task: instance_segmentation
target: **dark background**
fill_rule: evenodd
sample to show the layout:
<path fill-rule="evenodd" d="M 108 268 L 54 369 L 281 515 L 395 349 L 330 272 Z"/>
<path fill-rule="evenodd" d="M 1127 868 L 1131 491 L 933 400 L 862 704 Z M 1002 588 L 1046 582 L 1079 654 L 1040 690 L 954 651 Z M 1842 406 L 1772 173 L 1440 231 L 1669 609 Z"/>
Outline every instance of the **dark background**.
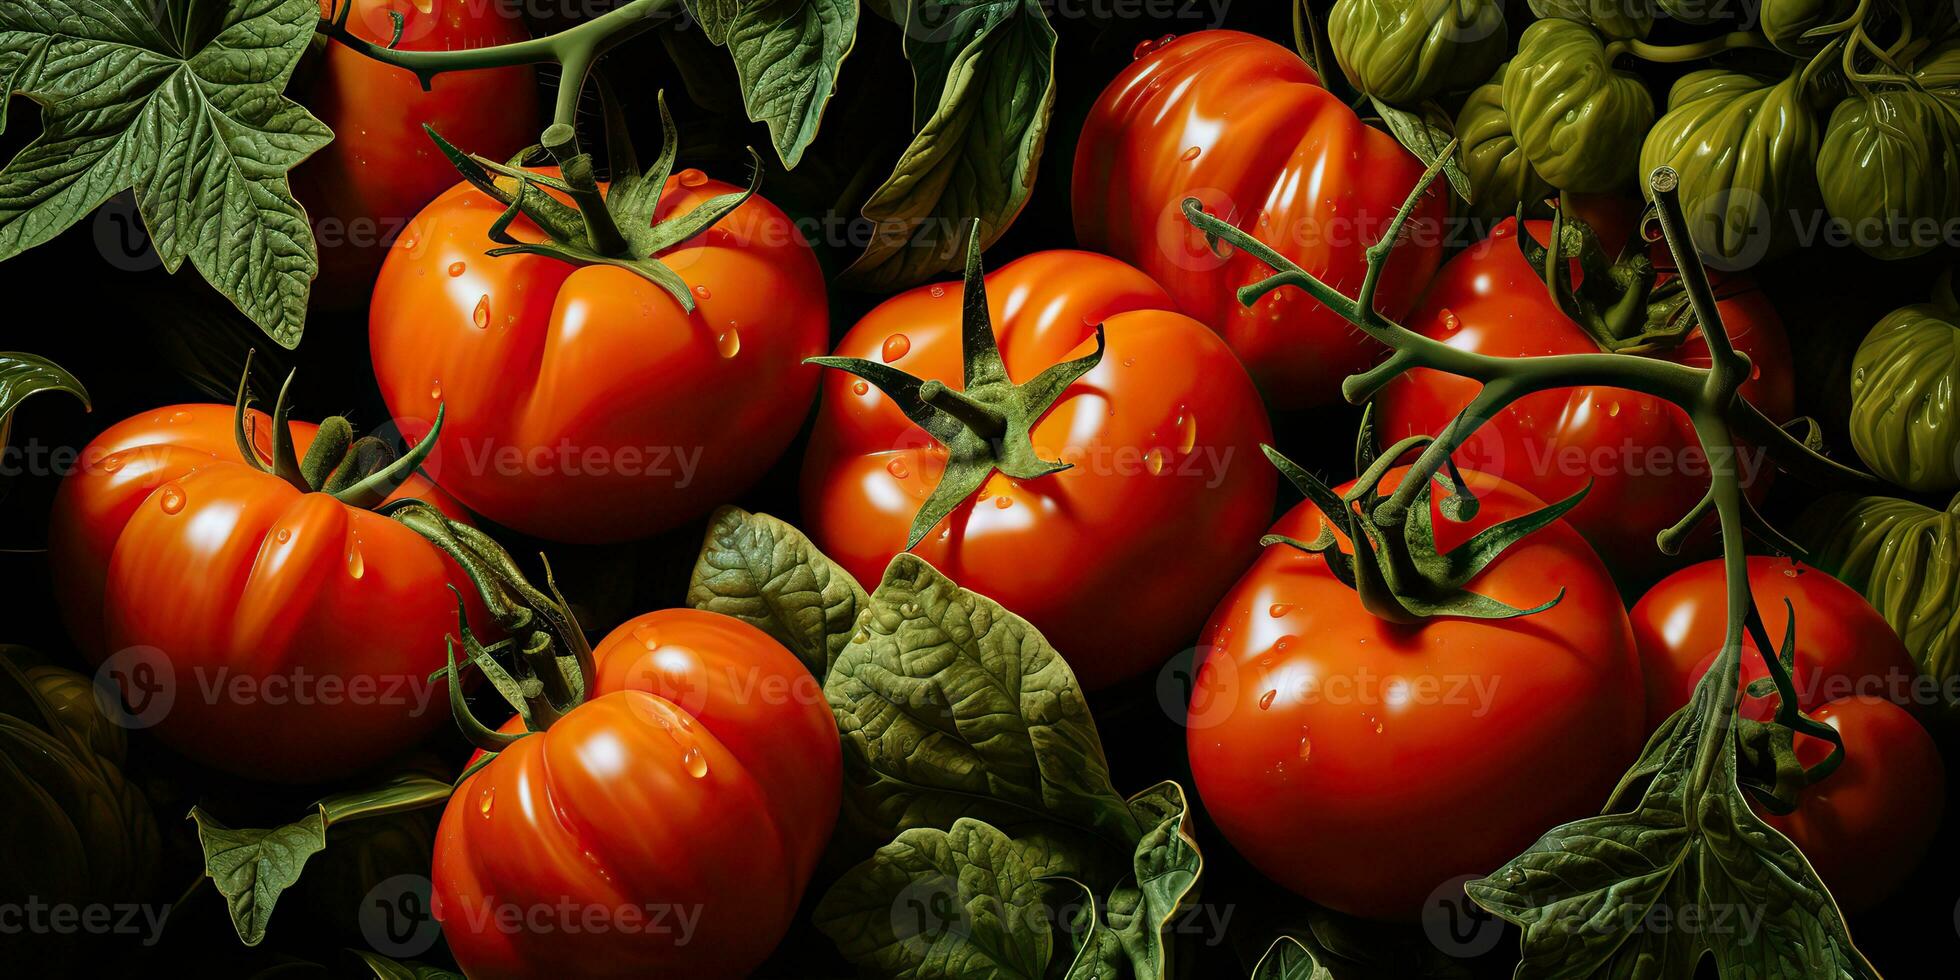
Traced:
<path fill-rule="evenodd" d="M 82 379 L 95 399 L 92 415 L 56 395 L 35 399 L 17 413 L 14 439 L 79 448 L 101 428 L 140 411 L 182 401 L 229 401 L 247 348 L 257 347 L 256 386 L 263 393 L 296 365 L 297 418 L 349 414 L 358 428 L 387 419 L 369 369 L 365 312 L 312 316 L 298 351 L 279 351 L 188 269 L 176 276 L 128 268 L 142 263 L 141 237 L 130 237 L 127 203 L 0 267 L 0 292 L 12 300 L 0 324 L 0 348 L 50 356 Z M 819 139 L 795 174 L 784 173 L 769 150 L 766 131 L 745 122 L 725 58 L 687 58 L 726 77 L 696 79 L 694 103 L 661 42 L 643 37 L 602 67 L 626 97 L 643 142 L 659 131 L 650 93 L 665 88 L 680 125 L 683 163 L 730 179 L 747 171 L 745 145 L 762 148 L 767 167 L 761 192 L 794 215 L 853 215 L 908 139 L 911 81 L 896 28 L 867 10 Z M 292 819 L 323 790 L 270 788 L 210 775 L 137 735 L 128 769 L 156 806 L 169 854 L 161 902 L 191 887 L 153 950 L 92 941 L 88 952 L 135 967 L 198 963 L 215 975 L 361 973 L 346 947 L 362 944 L 345 904 L 288 895 L 263 946 L 247 950 L 235 940 L 218 894 L 199 875 L 196 833 L 183 816 L 196 802 L 238 826 L 266 826 Z M 1074 245 L 1067 199 L 1074 138 L 1091 102 L 1143 39 L 1220 25 L 1290 41 L 1288 4 L 1240 0 L 1214 25 L 1209 4 L 1141 6 L 1178 12 L 1160 19 L 1091 15 L 1124 4 L 1064 3 L 1052 8 L 1059 41 L 1055 117 L 1033 198 L 1011 230 L 989 253 L 989 266 L 1032 251 Z M 1847 249 L 1815 248 L 1758 270 L 1758 278 L 1785 319 L 1798 355 L 1800 410 L 1820 419 L 1837 454 L 1849 455 L 1843 435 L 1849 351 L 1883 312 L 1924 297 L 1944 255 L 1887 265 Z M 1249 869 L 1201 822 L 1207 866 L 1201 902 L 1231 924 L 1222 938 L 1206 924 L 1178 940 L 1189 976 L 1243 976 L 1278 929 L 1314 919 L 1324 938 L 1373 963 L 1378 976 L 1507 976 L 1516 950 L 1512 936 L 1483 958 L 1466 962 L 1435 954 L 1419 929 L 1347 923 L 1317 914 Z M 608 547 L 571 547 L 500 535 L 515 555 L 548 547 L 562 583 L 594 637 L 633 612 L 679 604 L 703 527 L 699 522 L 651 540 Z M 1852 924 L 1861 947 L 1888 976 L 1931 975 L 1924 963 L 1955 962 L 1957 881 L 1950 819 L 1947 831 L 1905 892 Z M 45 557 L 46 513 L 57 479 L 32 473 L 15 480 L 0 507 L 0 566 L 9 584 L 5 640 L 72 656 L 54 616 Z M 1158 675 L 1093 698 L 1118 789 L 1132 793 L 1166 777 L 1188 782 L 1181 727 L 1160 705 Z M 1357 410 L 1339 406 L 1273 420 L 1282 450 L 1338 471 L 1348 457 Z M 802 919 L 763 974 L 804 977 L 847 976 L 850 970 L 807 920 L 807 909 L 855 853 L 818 872 Z M 739 505 L 797 520 L 794 480 L 801 440 Z M 881 297 L 833 290 L 832 335 L 840 335 Z M 34 107 L 22 101 L 0 151 L 9 157 L 35 132 Z M 1783 480 L 1770 505 L 1785 520 L 1807 500 L 1807 490 Z M 453 766 L 468 753 L 460 737 L 445 731 L 429 748 Z M 818 243 L 827 272 L 842 270 L 855 253 Z M 704 43 L 697 33 L 675 39 L 681 50 Z M 595 141 L 598 121 L 588 114 L 581 131 Z M 420 959 L 443 963 L 440 947 Z"/>

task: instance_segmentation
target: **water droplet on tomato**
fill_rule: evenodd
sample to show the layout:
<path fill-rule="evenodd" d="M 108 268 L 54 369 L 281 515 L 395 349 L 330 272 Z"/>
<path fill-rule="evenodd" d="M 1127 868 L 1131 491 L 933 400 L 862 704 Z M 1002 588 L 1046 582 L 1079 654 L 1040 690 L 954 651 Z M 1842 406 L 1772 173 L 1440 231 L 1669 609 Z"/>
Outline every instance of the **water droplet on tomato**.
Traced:
<path fill-rule="evenodd" d="M 1013 500 L 1004 493 L 994 499 L 994 506 L 998 509 L 1004 510 L 1010 508 L 1013 504 Z"/>
<path fill-rule="evenodd" d="M 466 264 L 460 260 L 448 265 L 447 272 L 450 277 L 460 277 L 466 270 Z"/>
<path fill-rule="evenodd" d="M 727 329 L 718 335 L 716 343 L 718 352 L 722 358 L 733 358 L 739 353 L 741 342 L 738 330 L 735 324 L 731 323 Z"/>
<path fill-rule="evenodd" d="M 479 798 L 479 811 L 486 818 L 491 815 L 494 803 L 495 786 L 486 786 Z"/>
<path fill-rule="evenodd" d="M 440 380 L 432 381 L 430 392 L 430 398 L 433 400 L 439 400 L 444 396 Z"/>
<path fill-rule="evenodd" d="M 681 172 L 678 176 L 678 182 L 684 187 L 698 187 L 704 185 L 707 181 L 707 176 L 700 169 L 690 168 Z"/>
<path fill-rule="evenodd" d="M 1273 648 L 1276 653 L 1285 653 L 1298 638 L 1290 634 L 1281 637 L 1276 641 Z"/>
<path fill-rule="evenodd" d="M 712 292 L 708 286 L 702 284 L 698 284 L 693 287 L 694 294 L 701 300 L 706 300 L 712 298 Z"/>
<path fill-rule="evenodd" d="M 110 456 L 103 460 L 100 468 L 106 473 L 113 473 L 120 469 L 122 465 L 122 459 L 118 456 Z"/>
<path fill-rule="evenodd" d="M 1274 603 L 1269 606 L 1269 616 L 1272 618 L 1281 618 L 1289 613 L 1292 607 L 1286 603 Z"/>
<path fill-rule="evenodd" d="M 486 294 L 481 296 L 473 311 L 472 317 L 474 325 L 479 329 L 487 329 L 490 321 L 490 298 Z"/>
<path fill-rule="evenodd" d="M 929 295 L 934 298 L 943 298 L 946 292 L 944 285 L 936 284 L 929 287 Z"/>
<path fill-rule="evenodd" d="M 1153 475 L 1160 475 L 1166 467 L 1167 454 L 1162 447 L 1149 449 L 1145 454 L 1144 461 L 1147 471 Z"/>
<path fill-rule="evenodd" d="M 291 540 L 291 531 L 287 528 L 280 528 L 274 536 L 276 543 L 284 544 Z"/>
<path fill-rule="evenodd" d="M 365 564 L 363 554 L 357 546 L 350 548 L 347 557 L 347 565 L 350 576 L 356 579 L 362 578 L 365 570 Z"/>
<path fill-rule="evenodd" d="M 682 764 L 690 776 L 698 779 L 706 776 L 708 772 L 708 763 L 700 749 L 696 747 L 690 747 L 682 757 Z"/>
<path fill-rule="evenodd" d="M 1311 753 L 1311 740 L 1307 729 L 1302 727 L 1298 747 L 1298 753 L 1299 759 L 1303 762 L 1308 761 Z"/>
<path fill-rule="evenodd" d="M 186 496 L 182 489 L 174 484 L 167 484 L 161 490 L 159 496 L 160 509 L 165 513 L 173 515 L 181 512 L 186 502 Z"/>
<path fill-rule="evenodd" d="M 902 357 L 909 352 L 911 345 L 910 338 L 903 334 L 893 334 L 884 341 L 881 350 L 881 355 L 884 362 L 890 363 Z"/>
<path fill-rule="evenodd" d="M 1460 320 L 1451 310 L 1446 308 L 1441 311 L 1441 318 L 1442 324 L 1445 330 L 1453 332 L 1459 329 L 1461 325 Z"/>
<path fill-rule="evenodd" d="M 1277 693 L 1276 689 L 1265 692 L 1259 700 L 1259 706 L 1261 710 L 1266 710 L 1270 708 L 1275 699 Z"/>
<path fill-rule="evenodd" d="M 862 396 L 869 392 L 870 386 L 868 382 L 861 379 L 854 382 L 852 386 L 853 393 L 857 395 Z"/>
<path fill-rule="evenodd" d="M 1202 148 L 1198 146 L 1194 145 L 1185 149 L 1180 156 L 1180 160 L 1186 162 L 1195 161 L 1202 154 Z"/>
<path fill-rule="evenodd" d="M 902 459 L 893 458 L 887 465 L 887 469 L 895 478 L 904 479 L 909 476 L 909 470 Z"/>
<path fill-rule="evenodd" d="M 1180 433 L 1179 453 L 1188 454 L 1194 450 L 1198 436 L 1196 414 L 1186 409 L 1181 411 L 1174 425 Z"/>
<path fill-rule="evenodd" d="M 1622 405 L 1618 402 L 1614 402 L 1610 404 L 1607 413 L 1609 417 L 1617 417 L 1620 413 Z"/>

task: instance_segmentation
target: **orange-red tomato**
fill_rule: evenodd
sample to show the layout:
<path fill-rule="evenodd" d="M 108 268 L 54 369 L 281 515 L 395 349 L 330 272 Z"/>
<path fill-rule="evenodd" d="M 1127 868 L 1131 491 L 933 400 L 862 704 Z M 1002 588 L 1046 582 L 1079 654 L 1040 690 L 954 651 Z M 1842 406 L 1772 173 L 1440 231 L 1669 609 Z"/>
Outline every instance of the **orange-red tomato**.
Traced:
<path fill-rule="evenodd" d="M 739 977 L 764 960 L 787 930 L 834 822 L 841 793 L 841 753 L 835 723 L 817 682 L 791 653 L 755 627 L 715 613 L 673 608 L 643 615 L 618 626 L 595 650 L 598 673 L 591 698 L 540 733 L 521 739 L 459 785 L 442 816 L 433 867 L 434 911 L 459 966 L 471 977 Z"/>
<path fill-rule="evenodd" d="M 1207 30 L 1141 49 L 1139 57 L 1108 86 L 1091 111 L 1078 142 L 1071 195 L 1079 244 L 1131 262 L 1165 286 L 1181 309 L 1224 335 L 1273 405 L 1298 406 L 1337 401 L 1341 379 L 1376 360 L 1383 348 L 1298 289 L 1278 289 L 1249 309 L 1239 305 L 1235 290 L 1272 274 L 1264 263 L 1243 253 L 1217 258 L 1182 213 L 1182 201 L 1192 198 L 1351 297 L 1362 282 L 1367 247 L 1380 240 L 1425 168 L 1389 135 L 1362 123 L 1294 52 L 1270 41 L 1234 31 Z M 1392 319 L 1407 312 L 1440 260 L 1444 202 L 1435 189 L 1418 207 L 1383 273 L 1374 305 Z"/>
<path fill-rule="evenodd" d="M 377 763 L 447 720 L 447 689 L 426 679 L 444 664 L 445 637 L 458 627 L 454 584 L 481 618 L 478 594 L 463 571 L 425 539 L 396 521 L 291 485 L 242 461 L 234 439 L 232 405 L 190 404 L 165 407 L 113 425 L 83 450 L 81 468 L 62 483 L 51 517 L 50 553 L 55 556 L 55 584 L 68 628 L 87 657 L 121 685 L 135 725 L 153 725 L 160 738 L 202 763 L 257 778 L 290 782 L 321 782 Z M 421 497 L 459 518 L 462 509 L 417 475 L 390 498 Z M 249 421 L 263 460 L 270 457 L 269 418 L 254 410 Z M 310 446 L 317 427 L 294 421 L 291 429 L 300 455 Z"/>
<path fill-rule="evenodd" d="M 1642 745 L 1640 673 L 1625 613 L 1607 571 L 1581 537 L 1560 520 L 1514 544 L 1467 585 L 1470 590 L 1522 608 L 1538 606 L 1564 588 L 1563 600 L 1549 610 L 1507 621 L 1440 618 L 1407 627 L 1372 617 L 1319 557 L 1282 544 L 1269 547 L 1218 607 L 1204 633 L 1205 658 L 1194 683 L 1186 732 L 1193 777 L 1205 808 L 1234 847 L 1276 883 L 1339 911 L 1375 918 L 1413 918 L 1428 896 L 1460 875 L 1490 873 L 1558 823 L 1595 813 Z M 1524 490 L 1484 473 L 1463 474 L 1482 504 L 1473 522 L 1447 522 L 1433 503 L 1439 548 L 1447 550 L 1483 528 L 1544 506 Z M 1280 519 L 1273 532 L 1312 541 L 1323 524 L 1319 512 L 1304 502 Z M 1406 467 L 1383 480 L 1384 492 L 1399 483 Z"/>
<path fill-rule="evenodd" d="M 1786 600 L 1794 611 L 1796 630 L 1794 679 L 1801 709 L 1811 712 L 1835 700 L 1860 695 L 1877 696 L 1910 709 L 1934 693 L 1920 689 L 1922 675 L 1894 630 L 1858 592 L 1822 571 L 1785 559 L 1750 555 L 1748 565 L 1751 591 L 1772 640 L 1781 643 L 1787 623 Z M 1692 565 L 1658 582 L 1632 608 L 1631 619 L 1647 682 L 1647 725 L 1653 729 L 1687 702 L 1698 682 L 1712 664 L 1727 634 L 1726 586 L 1723 562 L 1718 559 Z M 1739 681 L 1745 688 L 1768 672 L 1747 633 Z M 1775 714 L 1775 698 L 1744 698 L 1739 706 L 1744 715 L 1764 721 Z"/>
<path fill-rule="evenodd" d="M 370 335 L 374 368 L 387 404 L 412 436 L 424 431 L 438 401 L 447 405 L 445 425 L 427 471 L 475 512 L 525 533 L 568 542 L 618 541 L 668 529 L 721 504 L 759 477 L 793 438 L 807 413 L 820 372 L 802 360 L 822 353 L 829 327 L 824 282 L 813 254 L 786 215 L 755 195 L 709 229 L 659 256 L 687 282 L 697 309 L 690 315 L 671 294 L 636 274 L 606 265 L 579 266 L 527 253 L 488 258 L 488 232 L 503 206 L 465 183 L 433 201 L 396 244 L 374 290 Z M 657 217 L 663 220 L 737 188 L 688 169 L 667 180 Z M 521 218 L 511 229 L 517 238 L 536 242 L 543 233 Z"/>
<path fill-rule="evenodd" d="M 529 65 L 438 75 L 425 93 L 413 72 L 383 64 L 342 44 L 330 43 L 305 64 L 292 94 L 334 131 L 334 141 L 292 171 L 293 193 L 306 209 L 320 252 L 320 274 L 314 285 L 314 304 L 329 308 L 358 308 L 364 301 L 390 245 L 414 214 L 458 179 L 457 171 L 422 130 L 426 122 L 456 145 L 500 161 L 537 140 L 541 127 L 535 74 Z M 402 16 L 401 50 L 457 50 L 520 42 L 530 36 L 515 6 L 466 0 L 339 0 L 350 33 L 377 44 L 387 44 L 394 30 L 391 12 Z M 320 0 L 323 13 L 336 4 Z"/>
<path fill-rule="evenodd" d="M 1763 815 L 1764 820 L 1790 838 L 1805 855 L 1845 912 L 1854 913 L 1872 907 L 1898 889 L 1916 869 L 1939 828 L 1945 797 L 1945 770 L 1931 736 L 1910 713 L 1885 698 L 1859 695 L 1831 702 L 1813 711 L 1813 717 L 1839 730 L 1847 753 L 1838 769 L 1800 793 L 1797 810 L 1785 816 Z M 1800 737 L 1796 748 L 1799 761 L 1810 767 L 1822 761 L 1832 748 L 1826 740 Z"/>
<path fill-rule="evenodd" d="M 1591 484 L 1586 498 L 1564 517 L 1628 580 L 1649 582 L 1673 562 L 1655 545 L 1655 536 L 1687 514 L 1705 491 L 1711 461 L 1700 447 L 1686 413 L 1656 396 L 1595 385 L 1547 390 L 1519 398 L 1471 436 L 1455 456 L 1461 465 L 1501 475 L 1546 500 L 1563 499 Z M 1453 258 L 1437 276 L 1406 326 L 1463 350 L 1506 357 L 1599 352 L 1599 344 L 1557 307 L 1542 280 L 1520 253 L 1513 220 L 1507 220 L 1484 241 Z M 1773 419 L 1786 419 L 1793 411 L 1793 370 L 1781 320 L 1760 291 L 1742 277 L 1728 277 L 1718 285 L 1718 307 L 1735 348 L 1751 357 L 1755 371 L 1740 393 Z M 1471 402 L 1480 387 L 1475 380 L 1418 368 L 1388 384 L 1376 398 L 1380 436 L 1385 445 L 1412 433 L 1438 434 Z M 1772 470 L 1761 451 L 1746 447 L 1733 457 L 1714 460 L 1737 471 L 1748 493 L 1760 500 Z M 1646 355 L 1702 368 L 1710 362 L 1705 340 L 1697 331 L 1674 348 Z M 1550 222 L 1529 224 L 1538 242 L 1549 242 Z M 1702 533 L 1695 544 L 1712 544 L 1713 534 Z"/>
<path fill-rule="evenodd" d="M 1106 350 L 1100 364 L 1073 384 L 1033 428 L 1033 444 L 1043 459 L 1071 462 L 1073 467 L 1035 480 L 1017 481 L 996 473 L 912 550 L 964 587 L 988 596 L 1030 621 L 1068 660 L 1084 687 L 1098 688 L 1155 666 L 1188 642 L 1212 604 L 1250 560 L 1273 503 L 1277 475 L 1258 451 L 1270 430 L 1256 391 L 1229 349 L 1203 325 L 1175 311 L 1163 290 L 1138 271 L 1105 255 L 1052 250 L 1022 257 L 985 276 L 994 329 L 1009 376 L 1019 384 L 1052 365 L 1092 353 L 1097 323 L 1106 326 Z M 946 452 L 878 389 L 841 371 L 827 377 L 802 477 L 805 525 L 818 545 L 868 587 L 876 584 L 893 556 L 904 550 L 912 520 L 945 468 Z M 895 296 L 869 313 L 840 341 L 836 355 L 880 360 L 920 378 L 962 387 L 961 284 L 923 286 Z"/>

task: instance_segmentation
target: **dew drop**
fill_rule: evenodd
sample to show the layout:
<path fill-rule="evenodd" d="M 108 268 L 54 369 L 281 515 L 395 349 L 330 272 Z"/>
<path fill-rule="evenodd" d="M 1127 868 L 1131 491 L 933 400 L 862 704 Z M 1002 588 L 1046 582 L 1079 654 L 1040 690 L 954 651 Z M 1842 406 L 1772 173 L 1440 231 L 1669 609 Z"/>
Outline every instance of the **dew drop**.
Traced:
<path fill-rule="evenodd" d="M 440 380 L 432 381 L 430 392 L 430 398 L 433 400 L 439 400 L 444 396 Z"/>
<path fill-rule="evenodd" d="M 167 484 L 162 489 L 159 495 L 160 508 L 164 513 L 173 515 L 182 511 L 186 502 L 186 496 L 183 490 L 175 484 Z"/>
<path fill-rule="evenodd" d="M 1307 729 L 1303 727 L 1301 733 L 1298 745 L 1298 753 L 1299 759 L 1303 762 L 1308 761 L 1312 748 L 1310 736 Z"/>
<path fill-rule="evenodd" d="M 1289 649 L 1298 638 L 1293 635 L 1289 634 L 1281 637 L 1276 641 L 1273 648 L 1275 652 L 1284 654 Z"/>
<path fill-rule="evenodd" d="M 712 297 L 712 293 L 709 287 L 704 284 L 698 284 L 693 287 L 694 294 L 701 300 L 707 300 Z"/>
<path fill-rule="evenodd" d="M 894 458 L 888 463 L 886 468 L 893 477 L 900 479 L 905 479 L 910 475 L 909 469 L 902 459 Z"/>
<path fill-rule="evenodd" d="M 870 388 L 869 383 L 861 379 L 854 382 L 851 389 L 854 394 L 861 396 L 867 394 Z"/>
<path fill-rule="evenodd" d="M 474 309 L 472 316 L 474 324 L 478 329 L 487 329 L 490 321 L 490 298 L 485 294 L 479 300 Z"/>
<path fill-rule="evenodd" d="M 466 264 L 461 261 L 455 261 L 447 267 L 447 274 L 451 277 L 460 277 L 466 270 Z"/>
<path fill-rule="evenodd" d="M 1201 147 L 1194 145 L 1186 149 L 1180 156 L 1180 160 L 1186 162 L 1195 161 L 1201 155 L 1202 151 Z"/>
<path fill-rule="evenodd" d="M 707 181 L 707 176 L 700 169 L 690 168 L 681 172 L 678 176 L 678 182 L 685 187 L 698 187 L 704 185 Z"/>
<path fill-rule="evenodd" d="M 1259 706 L 1261 710 L 1266 710 L 1270 708 L 1276 697 L 1277 691 L 1274 689 L 1266 692 L 1262 695 L 1259 702 Z"/>
<path fill-rule="evenodd" d="M 347 557 L 347 563 L 348 571 L 351 577 L 358 579 L 363 577 L 365 569 L 364 556 L 357 546 L 349 549 Z"/>
<path fill-rule="evenodd" d="M 485 788 L 479 798 L 479 811 L 486 818 L 491 815 L 494 803 L 495 788 L 494 785 Z"/>
<path fill-rule="evenodd" d="M 737 327 L 732 322 L 725 331 L 718 335 L 716 342 L 717 350 L 722 358 L 733 358 L 740 352 L 741 340 Z"/>
<path fill-rule="evenodd" d="M 929 295 L 933 298 L 943 298 L 946 292 L 945 286 L 936 284 L 929 287 Z"/>
<path fill-rule="evenodd" d="M 1004 493 L 994 499 L 994 504 L 997 509 L 1004 510 L 1010 508 L 1013 504 L 1013 500 Z"/>
<path fill-rule="evenodd" d="M 1270 618 L 1281 618 L 1289 613 L 1292 607 L 1286 603 L 1274 603 L 1269 606 L 1268 610 Z"/>
<path fill-rule="evenodd" d="M 1616 417 L 1620 414 L 1621 406 L 1620 402 L 1615 402 L 1609 405 L 1607 413 L 1609 417 Z"/>
<path fill-rule="evenodd" d="M 698 778 L 706 777 L 708 770 L 708 763 L 700 749 L 696 747 L 690 747 L 682 757 L 682 764 L 691 777 Z"/>
<path fill-rule="evenodd" d="M 280 528 L 275 535 L 275 542 L 283 545 L 291 540 L 291 530 L 286 528 Z"/>
<path fill-rule="evenodd" d="M 122 461 L 120 457 L 112 456 L 105 459 L 101 465 L 103 472 L 108 473 L 113 473 L 120 469 L 122 465 Z"/>
<path fill-rule="evenodd" d="M 1159 475 L 1165 470 L 1167 454 L 1163 448 L 1157 447 L 1149 450 L 1145 453 L 1144 460 L 1146 468 L 1151 475 Z"/>
<path fill-rule="evenodd" d="M 1442 324 L 1445 330 L 1453 332 L 1459 329 L 1461 325 L 1460 320 L 1454 312 L 1446 308 L 1441 313 L 1441 318 Z"/>
<path fill-rule="evenodd" d="M 1198 436 L 1196 414 L 1187 409 L 1181 411 L 1174 425 L 1180 433 L 1179 453 L 1188 454 L 1194 450 Z"/>
<path fill-rule="evenodd" d="M 883 361 L 890 363 L 902 357 L 910 350 L 911 344 L 909 337 L 903 334 L 893 334 L 883 342 L 881 353 Z"/>

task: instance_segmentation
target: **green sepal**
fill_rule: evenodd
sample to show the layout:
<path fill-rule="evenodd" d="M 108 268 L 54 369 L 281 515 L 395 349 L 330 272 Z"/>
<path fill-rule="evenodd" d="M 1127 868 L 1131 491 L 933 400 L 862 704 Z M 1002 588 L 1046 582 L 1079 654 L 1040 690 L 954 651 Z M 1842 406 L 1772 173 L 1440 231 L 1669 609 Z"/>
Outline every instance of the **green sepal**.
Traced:
<path fill-rule="evenodd" d="M 1531 234 L 1521 209 L 1516 221 L 1518 246 L 1528 265 L 1537 273 L 1560 310 L 1593 339 L 1603 352 L 1635 354 L 1674 348 L 1694 332 L 1695 320 L 1683 289 L 1676 280 L 1658 286 L 1655 266 L 1644 249 L 1632 248 L 1618 262 L 1612 261 L 1588 224 L 1565 214 L 1561 205 L 1553 211 L 1550 249 Z M 1580 263 L 1581 281 L 1575 285 L 1571 279 L 1570 260 Z"/>
<path fill-rule="evenodd" d="M 806 359 L 806 363 L 846 371 L 879 388 L 902 412 L 949 451 L 943 476 L 913 519 L 905 550 L 910 551 L 940 522 L 965 501 L 996 471 L 1016 480 L 1035 479 L 1071 468 L 1072 464 L 1041 459 L 1032 442 L 1032 428 L 1069 387 L 1100 364 L 1107 348 L 1104 325 L 1096 325 L 1096 349 L 1088 355 L 1050 366 L 1028 382 L 1016 385 L 1008 375 L 989 314 L 981 258 L 981 239 L 977 222 L 970 229 L 964 278 L 962 316 L 963 388 L 958 391 L 936 380 L 923 380 L 889 365 L 862 358 L 826 356 Z"/>

